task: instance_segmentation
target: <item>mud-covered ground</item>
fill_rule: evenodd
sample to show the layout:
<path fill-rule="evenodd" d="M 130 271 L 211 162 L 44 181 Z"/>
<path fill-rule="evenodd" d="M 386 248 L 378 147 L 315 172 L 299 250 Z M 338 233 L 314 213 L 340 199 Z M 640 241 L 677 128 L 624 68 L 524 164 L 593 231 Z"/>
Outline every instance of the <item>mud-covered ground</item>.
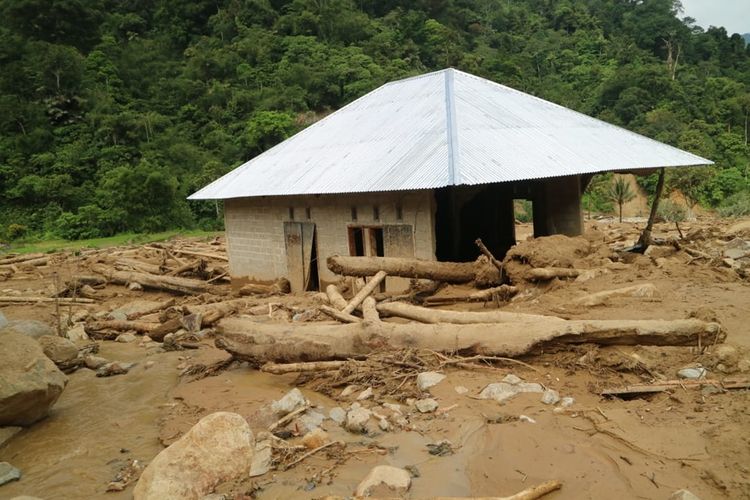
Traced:
<path fill-rule="evenodd" d="M 328 495 L 348 495 L 375 464 L 408 467 L 413 477 L 409 498 L 440 496 L 503 496 L 550 479 L 560 480 L 564 487 L 545 498 L 665 498 L 684 487 L 703 499 L 750 498 L 750 391 L 684 387 L 627 400 L 600 397 L 603 388 L 676 377 L 676 370 L 699 363 L 707 368 L 709 379 L 747 378 L 750 352 L 750 282 L 719 255 L 723 247 L 735 238 L 750 240 L 750 222 L 704 220 L 680 226 L 684 235 L 694 238 L 680 245 L 715 257 L 704 259 L 667 245 L 648 255 L 623 255 L 603 274 L 584 281 L 555 281 L 541 285 L 523 282 L 522 290 L 503 310 L 554 315 L 570 319 L 682 319 L 691 315 L 720 322 L 727 333 L 726 344 L 737 348 L 731 359 L 717 357 L 717 347 L 578 346 L 562 352 L 537 354 L 512 362 L 443 369 L 447 378 L 428 391 L 440 403 L 436 412 L 421 414 L 407 401 L 377 393 L 361 404 L 397 423 L 384 432 L 377 425 L 366 434 L 352 434 L 328 418 L 321 425 L 331 439 L 345 442 L 312 455 L 287 470 L 283 455 L 267 474 L 220 486 L 218 491 L 234 498 L 319 498 Z M 100 357 L 138 363 L 128 374 L 97 379 L 86 367 L 70 374 L 68 385 L 48 418 L 23 431 L 0 448 L 0 461 L 8 461 L 23 471 L 22 480 L 0 486 L 0 499 L 23 494 L 47 498 L 131 498 L 132 484 L 121 492 L 105 492 L 110 481 L 135 458 L 145 464 L 205 415 L 222 409 L 245 415 L 257 435 L 265 431 L 270 423 L 267 407 L 297 385 L 323 416 L 335 407 L 348 408 L 364 386 L 343 398 L 339 392 L 317 393 L 295 375 L 270 375 L 236 362 L 208 377 L 196 378 L 190 366 L 215 366 L 229 355 L 215 347 L 209 331 L 197 349 L 166 351 L 157 343 L 100 341 Z M 54 266 L 36 267 L 33 272 L 21 272 L 0 283 L 4 295 L 47 295 L 69 274 L 86 272 L 88 263 L 71 257 Z M 503 403 L 475 398 L 487 384 L 501 381 L 508 373 L 544 386 L 576 401 L 568 408 L 543 404 L 538 393 L 520 394 Z M 68 307 L 70 315 L 85 308 L 92 316 L 143 301 L 163 301 L 171 295 L 110 284 L 100 290 L 96 304 Z M 640 225 L 591 221 L 589 239 L 616 250 L 634 242 Z M 575 305 L 575 299 L 589 293 L 642 283 L 654 284 L 659 294 L 652 298 L 618 297 L 594 308 Z M 316 308 L 312 297 L 273 296 L 255 299 L 257 304 L 273 304 L 271 321 L 290 321 L 294 314 Z M 39 319 L 56 325 L 58 312 L 54 304 L 0 305 L 0 310 L 8 319 Z M 459 304 L 440 307 L 458 310 L 481 310 L 494 304 Z M 299 444 L 303 431 L 293 424 L 286 438 L 290 445 Z M 656 237 L 678 238 L 674 226 L 658 226 Z M 445 454 L 431 455 L 428 445 L 449 440 Z M 602 267 L 587 255 L 575 266 Z M 446 295 L 467 291 L 455 286 L 438 292 Z M 401 416 L 383 403 L 400 403 Z M 200 302 L 200 296 L 178 300 Z M 230 285 L 217 286 L 230 294 Z"/>

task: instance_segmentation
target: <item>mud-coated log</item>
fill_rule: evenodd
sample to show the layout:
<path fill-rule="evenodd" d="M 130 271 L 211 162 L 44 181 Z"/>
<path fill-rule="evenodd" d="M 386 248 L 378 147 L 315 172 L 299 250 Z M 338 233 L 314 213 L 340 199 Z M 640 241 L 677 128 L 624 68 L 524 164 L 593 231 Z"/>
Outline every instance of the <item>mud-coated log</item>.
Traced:
<path fill-rule="evenodd" d="M 576 278 L 581 272 L 581 270 L 569 268 L 532 268 L 527 273 L 527 279 L 534 281 L 546 281 L 558 278 Z"/>
<path fill-rule="evenodd" d="M 49 261 L 49 257 L 46 256 L 33 259 L 28 259 L 20 262 L 8 264 L 0 264 L 0 269 L 11 269 L 15 270 L 19 267 L 22 268 L 26 267 L 27 268 L 37 266 L 37 267 L 47 265 Z"/>
<path fill-rule="evenodd" d="M 104 320 L 87 323 L 85 326 L 85 332 L 91 334 L 106 331 L 118 331 L 122 332 L 129 331 L 133 331 L 144 334 L 148 334 L 158 328 L 160 324 L 156 323 L 141 321 L 111 320 Z"/>
<path fill-rule="evenodd" d="M 337 286 L 333 284 L 329 284 L 326 288 L 326 293 L 331 306 L 340 311 L 346 307 L 347 303 L 343 297 Z"/>
<path fill-rule="evenodd" d="M 341 311 L 350 315 L 380 284 L 386 277 L 387 273 L 381 270 L 376 273 L 361 289 Z"/>
<path fill-rule="evenodd" d="M 201 323 L 202 328 L 210 326 L 223 317 L 253 306 L 258 305 L 256 300 L 242 298 L 207 304 L 197 305 L 184 305 L 183 309 L 191 314 L 199 314 L 202 316 Z"/>
<path fill-rule="evenodd" d="M 427 297 L 424 301 L 425 305 L 438 304 L 443 304 L 461 302 L 486 302 L 494 300 L 496 297 L 501 300 L 506 301 L 510 298 L 518 293 L 518 288 L 510 285 L 501 285 L 499 286 L 490 288 L 471 293 L 472 294 L 457 296 L 433 296 Z"/>
<path fill-rule="evenodd" d="M 532 321 L 566 322 L 562 319 L 554 316 L 549 316 L 501 311 L 496 310 L 490 311 L 469 312 L 444 310 L 423 307 L 400 302 L 391 302 L 377 304 L 377 310 L 384 315 L 399 317 L 409 319 L 423 323 L 441 323 L 464 324 L 491 323 L 525 322 Z"/>
<path fill-rule="evenodd" d="M 115 268 L 122 270 L 132 270 L 157 275 L 162 275 L 167 269 L 157 265 L 135 259 L 126 258 L 118 258 L 115 262 Z"/>
<path fill-rule="evenodd" d="M 7 257 L 0 260 L 0 265 L 7 265 L 16 263 L 20 263 L 31 260 L 42 258 L 46 256 L 44 253 L 31 253 L 33 254 L 15 255 L 17 256 Z"/>
<path fill-rule="evenodd" d="M 133 313 L 127 314 L 127 320 L 134 320 L 140 317 L 159 312 L 175 305 L 175 299 L 171 298 L 163 302 L 155 304 L 154 306 Z"/>
<path fill-rule="evenodd" d="M 111 282 L 122 285 L 126 285 L 133 282 L 137 282 L 145 288 L 149 288 L 162 290 L 180 294 L 198 294 L 212 291 L 211 286 L 202 281 L 192 279 L 170 276 L 160 276 L 132 271 L 118 271 L 101 264 L 92 264 L 91 270 L 106 277 Z"/>
<path fill-rule="evenodd" d="M 362 303 L 362 309 L 364 321 L 369 322 L 380 322 L 380 318 L 378 312 L 376 304 L 376 300 L 372 297 L 366 297 Z"/>
<path fill-rule="evenodd" d="M 335 319 L 345 323 L 357 323 L 361 322 L 361 319 L 348 313 L 344 313 L 335 308 L 326 305 L 322 305 L 318 307 L 320 311 Z"/>
<path fill-rule="evenodd" d="M 49 303 L 72 304 L 74 303 L 89 304 L 97 302 L 90 298 L 73 297 L 75 298 L 67 297 L 54 297 L 32 296 L 0 296 L 0 304 L 7 303 Z"/>
<path fill-rule="evenodd" d="M 624 320 L 536 321 L 493 324 L 399 324 L 383 322 L 339 325 L 303 324 L 266 324 L 235 318 L 228 318 L 219 322 L 216 346 L 229 352 L 237 359 L 246 360 L 258 366 L 268 362 L 291 362 L 337 360 L 363 356 L 378 350 L 409 348 L 434 350 L 440 352 L 460 352 L 509 357 L 520 356 L 536 350 L 550 350 L 576 344 L 591 343 L 606 345 L 691 345 L 700 342 L 704 345 L 722 341 L 725 337 L 718 323 L 709 323 L 694 319 L 669 321 L 659 320 Z"/>
<path fill-rule="evenodd" d="M 328 268 L 334 273 L 347 276 L 373 276 L 381 270 L 392 276 L 420 279 L 427 279 L 449 283 L 465 283 L 480 279 L 485 283 L 495 282 L 497 285 L 500 281 L 500 272 L 484 258 L 475 262 L 462 263 L 433 261 L 417 259 L 389 257 L 368 257 L 330 256 L 327 260 Z"/>

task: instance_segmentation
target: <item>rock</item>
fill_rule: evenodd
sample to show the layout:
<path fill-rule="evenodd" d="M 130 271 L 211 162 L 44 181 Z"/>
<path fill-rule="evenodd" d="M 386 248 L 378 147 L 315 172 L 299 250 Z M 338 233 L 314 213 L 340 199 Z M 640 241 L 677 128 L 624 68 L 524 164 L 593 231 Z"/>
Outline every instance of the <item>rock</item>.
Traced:
<path fill-rule="evenodd" d="M 7 462 L 0 462 L 0 485 L 2 485 L 15 480 L 19 480 L 21 477 L 21 471 L 13 466 Z"/>
<path fill-rule="evenodd" d="M 155 361 L 151 360 L 144 362 L 144 370 L 148 370 L 149 369 L 155 365 Z"/>
<path fill-rule="evenodd" d="M 309 403 L 298 388 L 294 388 L 285 395 L 279 400 L 272 403 L 271 407 L 272 411 L 280 416 L 284 416 L 300 408 L 309 404 Z"/>
<path fill-rule="evenodd" d="M 8 321 L 4 314 L 0 310 L 0 329 L 3 329 L 8 323 Z"/>
<path fill-rule="evenodd" d="M 114 362 L 109 362 L 99 367 L 96 371 L 96 377 L 105 377 L 123 374 L 127 374 L 132 367 L 134 367 L 137 363 L 131 363 L 116 361 L 112 361 Z"/>
<path fill-rule="evenodd" d="M 377 496 L 390 497 L 396 495 L 401 495 L 409 490 L 411 482 L 411 477 L 408 471 L 396 467 L 385 465 L 381 465 L 373 468 L 357 487 L 355 493 L 356 496 Z"/>
<path fill-rule="evenodd" d="M 84 358 L 84 363 L 86 367 L 90 369 L 95 370 L 110 362 L 106 359 L 98 356 L 89 355 Z"/>
<path fill-rule="evenodd" d="M 544 387 L 537 383 L 531 383 L 523 382 L 516 385 L 517 391 L 521 393 L 544 393 Z"/>
<path fill-rule="evenodd" d="M 310 432 L 314 430 L 320 426 L 323 422 L 325 420 L 325 416 L 321 413 L 317 411 L 312 410 L 308 410 L 302 415 L 296 419 L 296 424 L 299 430 L 306 432 Z"/>
<path fill-rule="evenodd" d="M 28 426 L 46 416 L 50 408 L 57 400 L 67 383 L 67 378 L 44 353 L 39 343 L 29 336 L 6 329 L 0 335 L 0 397 L 0 426 Z"/>
<path fill-rule="evenodd" d="M 2 331 L 9 330 L 37 339 L 46 335 L 55 336 L 56 332 L 47 324 L 37 320 L 10 320 L 2 329 Z"/>
<path fill-rule="evenodd" d="M 85 331 L 84 323 L 75 323 L 72 327 L 68 329 L 66 333 L 66 337 L 70 340 L 74 342 L 79 342 L 91 340 Z"/>
<path fill-rule="evenodd" d="M 116 339 L 115 338 L 116 342 L 125 343 L 130 343 L 136 341 L 137 339 L 136 335 L 132 333 L 123 333 L 119 335 L 118 335 Z"/>
<path fill-rule="evenodd" d="M 747 256 L 750 256 L 750 242 L 744 240 L 740 238 L 735 238 L 727 243 L 724 248 L 723 253 L 725 257 L 736 260 L 741 259 Z"/>
<path fill-rule="evenodd" d="M 319 447 L 329 442 L 330 440 L 328 434 L 320 428 L 317 428 L 304 435 L 301 441 L 303 446 L 309 449 L 314 449 Z"/>
<path fill-rule="evenodd" d="M 678 378 L 689 379 L 701 379 L 706 377 L 707 371 L 704 367 L 688 367 L 682 369 L 677 372 Z"/>
<path fill-rule="evenodd" d="M 347 397 L 351 395 L 357 390 L 357 386 L 355 385 L 349 385 L 340 393 L 340 397 Z"/>
<path fill-rule="evenodd" d="M 335 422 L 340 425 L 343 424 L 346 419 L 346 412 L 343 408 L 339 407 L 333 407 L 329 412 L 329 418 Z"/>
<path fill-rule="evenodd" d="M 668 500 L 700 500 L 700 498 L 688 490 L 684 489 L 681 489 L 676 491 L 670 496 Z"/>
<path fill-rule="evenodd" d="M 143 289 L 142 285 L 136 282 L 132 282 L 128 284 L 128 289 L 132 291 L 142 291 Z"/>
<path fill-rule="evenodd" d="M 383 431 L 385 432 L 389 431 L 391 427 L 389 423 L 385 418 L 381 418 L 378 423 L 379 428 Z"/>
<path fill-rule="evenodd" d="M 429 413 L 434 411 L 439 407 L 438 403 L 435 399 L 429 398 L 420 399 L 415 402 L 415 406 L 420 413 Z"/>
<path fill-rule="evenodd" d="M 741 372 L 746 372 L 750 371 L 750 359 L 746 358 L 740 360 L 737 364 L 737 369 Z"/>
<path fill-rule="evenodd" d="M 522 381 L 523 383 L 522 379 L 517 376 L 513 374 L 507 374 L 502 380 L 502 382 L 504 382 L 508 384 L 515 385 L 520 384 Z"/>
<path fill-rule="evenodd" d="M 714 349 L 713 356 L 717 361 L 726 365 L 733 366 L 738 362 L 739 354 L 737 348 L 731 345 L 721 344 Z"/>
<path fill-rule="evenodd" d="M 563 397 L 560 403 L 561 408 L 566 408 L 571 407 L 574 403 L 575 405 L 575 399 L 572 397 Z"/>
<path fill-rule="evenodd" d="M 366 400 L 372 397 L 374 393 L 372 387 L 369 387 L 363 391 L 358 395 L 356 399 L 359 401 Z"/>
<path fill-rule="evenodd" d="M 362 433 L 366 431 L 366 426 L 370 418 L 371 413 L 368 409 L 353 405 L 351 409 L 347 412 L 346 419 L 345 428 L 352 433 Z"/>
<path fill-rule="evenodd" d="M 395 413 L 396 414 L 401 415 L 402 413 L 401 405 L 392 403 L 384 403 L 382 404 L 383 408 L 387 409 Z"/>
<path fill-rule="evenodd" d="M 470 391 L 464 386 L 455 386 L 454 389 L 456 393 L 462 395 L 467 393 Z"/>
<path fill-rule="evenodd" d="M 16 426 L 9 426 L 7 427 L 0 427 L 0 448 L 19 432 L 22 430 L 22 427 Z"/>
<path fill-rule="evenodd" d="M 250 471 L 254 452 L 253 434 L 246 420 L 236 413 L 224 412 L 217 412 L 204 417 L 183 436 L 157 455 L 143 472 L 133 492 L 133 500 L 158 500 L 167 498 L 198 499 L 213 492 L 216 486 L 223 482 L 246 477 Z"/>
<path fill-rule="evenodd" d="M 493 383 L 488 385 L 480 392 L 479 397 L 481 399 L 492 399 L 499 402 L 502 402 L 511 398 L 518 393 L 517 386 L 503 382 L 498 383 Z"/>
<path fill-rule="evenodd" d="M 528 416 L 524 415 L 519 415 L 519 421 L 529 423 L 535 424 L 536 422 L 536 420 Z"/>
<path fill-rule="evenodd" d="M 78 356 L 78 348 L 71 340 L 62 337 L 46 335 L 38 338 L 38 341 L 45 355 L 58 366 L 70 362 Z"/>
<path fill-rule="evenodd" d="M 543 394 L 541 400 L 544 404 L 553 405 L 560 401 L 560 397 L 558 392 L 551 389 L 547 389 Z"/>
<path fill-rule="evenodd" d="M 429 454 L 437 456 L 445 456 L 454 454 L 454 450 L 453 445 L 449 440 L 443 440 L 438 442 L 429 444 L 426 445 Z"/>
<path fill-rule="evenodd" d="M 437 372 L 431 371 L 433 372 L 422 372 L 417 375 L 416 384 L 420 391 L 425 391 L 430 388 L 436 385 L 446 378 L 446 375 Z"/>
<path fill-rule="evenodd" d="M 270 439 L 257 442 L 255 445 L 249 475 L 251 477 L 261 476 L 269 471 L 272 465 L 272 456 L 273 448 Z"/>

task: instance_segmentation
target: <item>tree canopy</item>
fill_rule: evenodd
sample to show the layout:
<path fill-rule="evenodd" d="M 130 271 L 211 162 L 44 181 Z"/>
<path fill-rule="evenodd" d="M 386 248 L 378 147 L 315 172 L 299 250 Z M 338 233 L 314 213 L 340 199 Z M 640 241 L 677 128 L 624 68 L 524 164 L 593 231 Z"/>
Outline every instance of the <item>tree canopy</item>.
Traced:
<path fill-rule="evenodd" d="M 28 232 L 71 237 L 99 236 L 127 230 L 140 231 L 189 226 L 216 227 L 221 224 L 214 203 L 187 203 L 187 194 L 320 118 L 387 81 L 450 66 L 486 77 L 715 160 L 716 168 L 672 176 L 674 186 L 683 188 L 690 200 L 715 207 L 749 192 L 750 50 L 741 36 L 713 26 L 704 31 L 683 15 L 679 2 L 672 0 L 251 0 L 178 0 L 1 0 L 0 5 L 0 238 L 11 224 L 24 226 Z"/>

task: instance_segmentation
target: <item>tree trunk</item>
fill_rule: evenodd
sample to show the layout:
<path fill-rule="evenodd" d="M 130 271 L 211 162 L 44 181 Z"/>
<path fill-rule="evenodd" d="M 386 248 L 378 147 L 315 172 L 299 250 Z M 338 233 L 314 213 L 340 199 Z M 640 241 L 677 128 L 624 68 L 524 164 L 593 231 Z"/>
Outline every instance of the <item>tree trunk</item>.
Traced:
<path fill-rule="evenodd" d="M 619 208 L 619 222 L 622 223 L 623 221 L 622 210 L 623 212 L 623 204 L 622 202 L 618 202 Z"/>
<path fill-rule="evenodd" d="M 326 287 L 326 294 L 328 298 L 329 303 L 335 308 L 340 311 L 344 309 L 347 305 L 346 301 L 341 294 L 341 293 L 336 285 L 331 284 Z"/>
<path fill-rule="evenodd" d="M 463 324 L 520 322 L 536 321 L 561 322 L 566 321 L 558 317 L 500 311 L 489 311 L 473 312 L 453 311 L 427 308 L 400 302 L 391 302 L 377 304 L 377 310 L 384 315 L 393 316 L 409 319 L 423 323 L 440 323 Z"/>
<path fill-rule="evenodd" d="M 351 314 L 374 290 L 386 278 L 387 274 L 386 272 L 381 270 L 377 272 L 351 300 L 341 311 L 347 314 Z"/>
<path fill-rule="evenodd" d="M 363 356 L 378 350 L 411 348 L 432 350 L 445 353 L 457 352 L 510 357 L 519 356 L 541 349 L 548 350 L 565 346 L 589 343 L 608 345 L 693 345 L 700 341 L 705 345 L 724 340 L 725 336 L 718 324 L 693 319 L 669 321 L 653 320 L 601 320 L 563 321 L 556 319 L 496 324 L 397 324 L 384 322 L 337 325 L 316 325 L 264 324 L 238 318 L 227 318 L 219 323 L 216 345 L 232 354 L 235 358 L 248 361 L 258 366 L 268 362 L 291 362 L 337 360 Z"/>
<path fill-rule="evenodd" d="M 658 208 L 659 201 L 663 191 L 664 184 L 665 170 L 664 168 L 660 168 L 656 191 L 652 204 L 648 221 L 646 226 L 640 236 L 636 246 L 638 247 L 640 252 L 644 252 L 651 243 L 651 235 Z"/>
<path fill-rule="evenodd" d="M 180 294 L 198 294 L 212 291 L 211 286 L 202 281 L 184 278 L 169 276 L 159 276 L 145 273 L 124 271 L 118 271 L 101 264 L 92 264 L 91 270 L 106 277 L 111 282 L 122 285 L 128 285 L 129 283 L 136 282 L 146 288 L 158 289 Z"/>
<path fill-rule="evenodd" d="M 531 268 L 526 275 L 527 279 L 534 281 L 546 281 L 558 278 L 575 278 L 582 272 L 578 269 L 570 268 Z"/>
<path fill-rule="evenodd" d="M 372 276 L 383 270 L 390 276 L 394 276 L 418 279 L 427 279 L 449 283 L 466 283 L 479 279 L 487 283 L 500 284 L 501 279 L 499 270 L 484 259 L 480 261 L 464 263 L 430 261 L 418 259 L 389 257 L 366 257 L 332 256 L 327 259 L 328 268 L 334 273 L 347 276 L 359 276 L 363 277 Z"/>

